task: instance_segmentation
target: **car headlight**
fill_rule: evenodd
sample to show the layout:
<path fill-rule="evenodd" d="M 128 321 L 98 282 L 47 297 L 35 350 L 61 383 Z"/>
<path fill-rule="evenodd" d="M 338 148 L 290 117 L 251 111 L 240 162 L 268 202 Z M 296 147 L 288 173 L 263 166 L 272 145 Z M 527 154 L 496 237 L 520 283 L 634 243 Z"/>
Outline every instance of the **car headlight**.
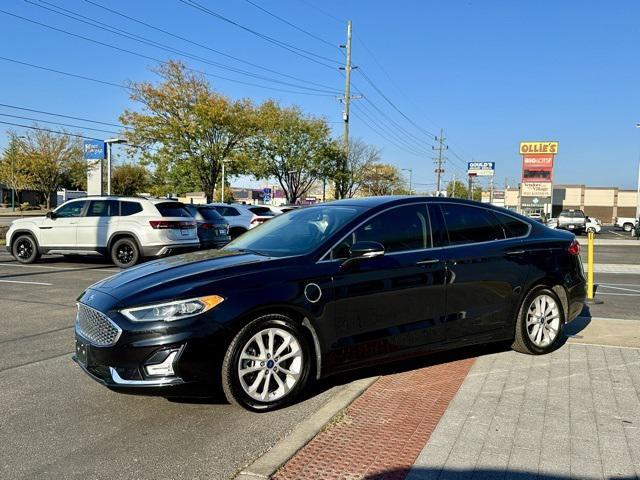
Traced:
<path fill-rule="evenodd" d="M 124 309 L 120 312 L 132 321 L 139 322 L 162 321 L 174 321 L 198 315 L 210 310 L 223 302 L 223 298 L 217 295 L 211 295 L 202 297 L 138 307 Z"/>

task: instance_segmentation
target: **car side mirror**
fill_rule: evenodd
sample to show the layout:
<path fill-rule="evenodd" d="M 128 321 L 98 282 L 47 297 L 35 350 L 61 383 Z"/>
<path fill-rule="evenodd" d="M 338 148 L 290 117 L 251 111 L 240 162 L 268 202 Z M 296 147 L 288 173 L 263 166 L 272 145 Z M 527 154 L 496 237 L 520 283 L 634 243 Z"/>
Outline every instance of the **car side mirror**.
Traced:
<path fill-rule="evenodd" d="M 55 220 L 57 218 L 57 214 L 55 212 L 51 211 L 49 211 L 48 213 L 47 211 L 46 217 L 50 219 Z"/>
<path fill-rule="evenodd" d="M 384 246 L 378 242 L 370 241 L 361 241 L 353 244 L 349 251 L 349 256 L 342 265 L 344 267 L 362 260 L 384 255 L 385 251 Z"/>

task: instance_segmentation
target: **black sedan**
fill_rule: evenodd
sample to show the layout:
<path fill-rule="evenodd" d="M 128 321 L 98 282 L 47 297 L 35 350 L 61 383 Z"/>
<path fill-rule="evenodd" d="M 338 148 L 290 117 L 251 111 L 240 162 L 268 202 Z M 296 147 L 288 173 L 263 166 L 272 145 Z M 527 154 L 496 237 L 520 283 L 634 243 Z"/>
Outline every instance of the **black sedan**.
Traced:
<path fill-rule="evenodd" d="M 76 361 L 91 377 L 113 389 L 169 396 L 200 393 L 222 386 L 229 401 L 257 411 L 271 410 L 290 402 L 313 380 L 346 370 L 429 352 L 489 342 L 512 340 L 514 350 L 537 355 L 552 351 L 562 342 L 564 325 L 580 314 L 585 298 L 585 281 L 579 254 L 580 247 L 573 234 L 555 230 L 513 212 L 473 202 L 452 199 L 411 197 L 381 197 L 338 201 L 291 211 L 251 230 L 222 249 L 189 253 L 140 265 L 92 285 L 79 299 L 76 326 Z"/>
<path fill-rule="evenodd" d="M 185 204 L 185 207 L 197 223 L 197 232 L 201 249 L 219 248 L 227 244 L 231 239 L 229 232 L 229 223 L 223 216 L 219 214 L 213 206 L 205 205 Z"/>

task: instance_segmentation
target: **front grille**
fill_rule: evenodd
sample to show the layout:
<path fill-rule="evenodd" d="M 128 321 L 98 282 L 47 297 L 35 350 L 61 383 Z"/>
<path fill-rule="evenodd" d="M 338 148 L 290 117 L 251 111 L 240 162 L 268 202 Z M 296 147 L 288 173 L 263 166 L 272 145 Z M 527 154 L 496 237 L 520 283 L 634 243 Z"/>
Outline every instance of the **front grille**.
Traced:
<path fill-rule="evenodd" d="M 110 346 L 116 343 L 122 331 L 119 327 L 104 314 L 83 304 L 79 303 L 78 306 L 76 321 L 76 329 L 78 333 L 92 344 L 98 346 Z"/>

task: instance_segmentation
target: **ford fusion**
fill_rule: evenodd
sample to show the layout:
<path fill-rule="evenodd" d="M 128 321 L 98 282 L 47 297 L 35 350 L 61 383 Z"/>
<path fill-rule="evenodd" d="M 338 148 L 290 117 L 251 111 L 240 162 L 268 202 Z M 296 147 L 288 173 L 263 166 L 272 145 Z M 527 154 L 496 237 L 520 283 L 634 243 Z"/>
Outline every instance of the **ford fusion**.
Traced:
<path fill-rule="evenodd" d="M 379 197 L 338 201 L 289 211 L 242 235 L 222 249 L 196 252 L 149 262 L 96 283 L 80 295 L 77 312 L 75 361 L 94 379 L 114 390 L 170 396 L 210 392 L 221 387 L 229 401 L 255 411 L 273 410 L 293 401 L 313 380 L 339 372 L 439 350 L 509 340 L 516 351 L 532 354 L 549 353 L 562 342 L 564 325 L 580 314 L 585 297 L 585 284 L 577 241 L 572 233 L 552 229 L 510 211 L 463 200 L 420 197 Z"/>

